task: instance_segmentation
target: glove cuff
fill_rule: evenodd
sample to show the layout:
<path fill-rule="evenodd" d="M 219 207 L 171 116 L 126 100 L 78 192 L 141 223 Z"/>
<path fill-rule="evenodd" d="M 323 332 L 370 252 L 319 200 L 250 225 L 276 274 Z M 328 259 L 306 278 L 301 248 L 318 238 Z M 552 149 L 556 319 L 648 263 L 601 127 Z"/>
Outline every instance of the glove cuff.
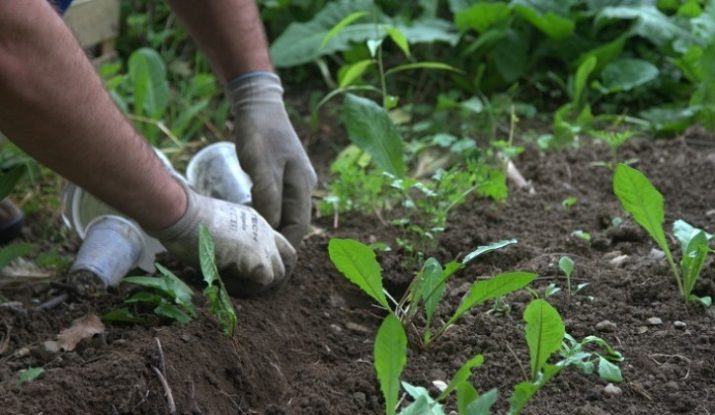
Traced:
<path fill-rule="evenodd" d="M 276 104 L 283 105 L 282 95 L 284 91 L 282 87 L 280 78 L 276 74 L 269 72 L 249 72 L 238 77 L 229 82 L 226 86 L 226 94 L 234 110 L 234 114 L 240 113 L 242 109 L 249 110 L 257 105 L 270 104 Z"/>
<path fill-rule="evenodd" d="M 188 184 L 181 180 L 175 178 L 182 188 L 186 196 L 186 210 L 182 217 L 174 224 L 164 229 L 153 231 L 147 231 L 147 234 L 163 242 L 183 238 L 192 232 L 196 232 L 198 225 L 198 217 L 199 209 L 197 208 L 198 196 L 196 192 L 189 188 Z"/>
<path fill-rule="evenodd" d="M 226 83 L 226 90 L 232 90 L 244 83 L 244 82 L 254 78 L 267 78 L 272 79 L 276 81 L 280 84 L 281 81 L 278 75 L 272 72 L 266 71 L 253 71 L 242 74 Z"/>

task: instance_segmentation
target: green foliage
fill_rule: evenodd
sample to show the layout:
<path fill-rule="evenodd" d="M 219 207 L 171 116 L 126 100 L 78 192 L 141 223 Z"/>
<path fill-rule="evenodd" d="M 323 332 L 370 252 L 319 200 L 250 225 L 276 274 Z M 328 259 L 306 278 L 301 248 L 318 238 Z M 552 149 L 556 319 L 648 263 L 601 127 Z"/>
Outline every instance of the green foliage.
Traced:
<path fill-rule="evenodd" d="M 0 200 L 6 198 L 14 189 L 18 183 L 26 173 L 27 169 L 25 165 L 21 164 L 11 168 L 10 170 L 2 173 L 0 173 Z"/>
<path fill-rule="evenodd" d="M 523 318 L 526 322 L 526 337 L 530 355 L 532 381 L 536 381 L 550 355 L 559 349 L 562 340 L 565 334 L 565 326 L 557 310 L 545 301 L 540 299 L 535 299 L 525 309 Z"/>
<path fill-rule="evenodd" d="M 566 278 L 567 282 L 567 292 L 569 296 L 572 294 L 571 276 L 574 269 L 575 262 L 569 257 L 567 256 L 562 256 L 559 261 L 558 265 L 561 270 L 564 274 Z"/>
<path fill-rule="evenodd" d="M 379 168 L 399 178 L 404 177 L 405 167 L 403 156 L 403 146 L 401 137 L 386 111 L 370 100 L 347 93 L 344 104 L 343 113 L 349 137 L 353 143 L 367 152 Z"/>
<path fill-rule="evenodd" d="M 579 342 L 570 335 L 566 334 L 559 353 L 563 359 L 556 364 L 562 368 L 573 366 L 580 370 L 583 374 L 590 375 L 597 369 L 598 375 L 604 382 L 619 383 L 623 381 L 623 377 L 617 364 L 624 360 L 622 354 L 614 350 L 606 341 L 599 337 L 595 336 L 588 336 Z M 587 350 L 587 345 L 594 345 L 600 347 L 601 353 L 594 352 Z"/>
<path fill-rule="evenodd" d="M 515 240 L 502 241 L 486 246 L 482 246 L 468 254 L 460 261 L 453 260 L 443 266 L 434 258 L 427 259 L 399 301 L 392 300 L 396 305 L 391 308 L 382 281 L 381 268 L 376 259 L 374 251 L 368 246 L 353 240 L 332 238 L 329 243 L 328 249 L 330 259 L 336 267 L 346 278 L 357 286 L 384 308 L 392 312 L 402 323 L 405 327 L 411 327 L 417 315 L 423 310 L 426 324 L 422 331 L 422 342 L 426 346 L 439 337 L 467 311 L 477 305 L 520 289 L 529 284 L 537 275 L 529 273 L 519 272 L 501 274 L 491 279 L 473 283 L 469 293 L 458 309 L 450 319 L 433 332 L 431 327 L 437 307 L 446 292 L 446 284 L 453 275 L 479 256 L 515 243 Z"/>
<path fill-rule="evenodd" d="M 196 315 L 196 311 L 192 301 L 193 290 L 170 271 L 161 265 L 157 263 L 156 266 L 159 273 L 159 277 L 137 276 L 132 276 L 124 278 L 122 282 L 139 286 L 148 290 L 136 292 L 123 301 L 128 304 L 132 304 L 136 303 L 149 305 L 154 307 L 153 311 L 156 315 L 176 321 L 181 324 L 186 324 L 192 320 Z"/>
<path fill-rule="evenodd" d="M 682 258 L 680 263 L 682 274 L 684 291 L 688 294 L 690 300 L 696 300 L 707 306 L 711 305 L 712 300 L 709 296 L 699 297 L 691 294 L 693 290 L 702 270 L 708 255 L 711 251 L 709 245 L 709 241 L 714 237 L 703 230 L 694 227 L 683 220 L 678 219 L 673 223 L 673 233 L 680 244 L 681 248 Z"/>
<path fill-rule="evenodd" d="M 209 300 L 211 312 L 217 317 L 224 334 L 231 336 L 235 331 L 237 324 L 237 317 L 233 305 L 218 271 L 215 260 L 215 250 L 213 240 L 206 225 L 200 223 L 199 228 L 199 253 L 200 265 L 206 287 L 203 292 Z"/>
<path fill-rule="evenodd" d="M 401 324 L 397 318 L 389 313 L 382 323 L 375 338 L 374 351 L 374 365 L 383 395 L 385 401 L 386 415 L 395 415 L 399 396 L 400 380 L 400 376 L 406 364 L 407 356 L 407 337 Z"/>
<path fill-rule="evenodd" d="M 19 371 L 19 383 L 20 385 L 26 382 L 32 381 L 40 377 L 44 372 L 44 368 L 40 367 L 29 367 L 28 369 L 24 369 Z"/>
<path fill-rule="evenodd" d="M 17 243 L 9 245 L 0 248 L 0 270 L 10 264 L 14 260 L 23 256 L 28 255 L 34 251 L 34 245 L 27 243 Z"/>

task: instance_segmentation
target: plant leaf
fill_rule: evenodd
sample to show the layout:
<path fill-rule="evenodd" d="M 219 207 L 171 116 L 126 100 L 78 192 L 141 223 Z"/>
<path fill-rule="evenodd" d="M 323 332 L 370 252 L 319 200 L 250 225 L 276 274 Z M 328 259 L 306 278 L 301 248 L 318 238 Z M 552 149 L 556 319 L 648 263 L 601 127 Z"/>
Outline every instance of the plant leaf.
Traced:
<path fill-rule="evenodd" d="M 675 237 L 680 243 L 681 249 L 684 253 L 688 245 L 692 239 L 696 236 L 698 232 L 704 232 L 707 240 L 709 241 L 713 239 L 713 235 L 705 232 L 701 229 L 695 227 L 691 225 L 687 222 L 681 219 L 677 219 L 673 224 L 673 233 Z"/>
<path fill-rule="evenodd" d="M 211 304 L 211 312 L 217 316 L 223 332 L 230 337 L 233 334 L 237 325 L 237 318 L 233 304 L 220 277 L 215 260 L 215 248 L 213 239 L 206 225 L 200 223 L 199 228 L 199 254 L 202 273 L 207 286 L 204 291 Z"/>
<path fill-rule="evenodd" d="M 483 254 L 497 250 L 512 244 L 516 244 L 518 240 L 514 239 L 505 240 L 494 242 L 484 246 L 480 246 L 465 256 L 463 260 L 462 259 L 462 264 L 467 264 L 479 256 Z"/>
<path fill-rule="evenodd" d="M 511 10 L 508 4 L 498 3 L 489 3 L 482 2 L 474 4 L 468 8 L 454 14 L 454 19 L 455 25 L 462 33 L 468 29 L 473 29 L 482 34 L 494 26 L 507 20 L 511 14 Z"/>
<path fill-rule="evenodd" d="M 40 367 L 29 367 L 31 368 L 20 370 L 19 373 L 19 383 L 20 385 L 26 382 L 34 380 L 41 376 L 44 372 L 44 368 Z"/>
<path fill-rule="evenodd" d="M 574 31 L 575 23 L 571 20 L 560 16 L 552 11 L 550 11 L 545 14 L 541 14 L 537 11 L 529 7 L 521 5 L 516 5 L 514 9 L 519 15 L 553 40 L 563 40 L 571 36 Z"/>
<path fill-rule="evenodd" d="M 601 77 L 602 86 L 610 93 L 617 92 L 628 91 L 634 88 L 647 83 L 657 78 L 659 74 L 658 68 L 650 62 L 641 59 L 623 58 L 605 65 Z"/>
<path fill-rule="evenodd" d="M 498 391 L 495 387 L 480 396 L 475 400 L 468 405 L 464 411 L 463 415 L 490 415 L 492 406 L 495 404 L 498 397 Z"/>
<path fill-rule="evenodd" d="M 537 275 L 533 273 L 523 272 L 510 272 L 497 275 L 490 279 L 473 283 L 468 293 L 462 301 L 458 309 L 445 325 L 448 326 L 452 324 L 467 311 L 476 305 L 521 289 L 535 279 Z"/>
<path fill-rule="evenodd" d="M 398 28 L 394 27 L 388 27 L 387 30 L 387 34 L 396 45 L 402 50 L 404 54 L 408 57 L 410 56 L 410 50 L 408 42 L 406 37 Z"/>
<path fill-rule="evenodd" d="M 556 366 L 547 364 L 543 368 L 543 373 L 538 382 L 521 382 L 515 386 L 510 401 L 510 407 L 507 415 L 517 415 L 530 399 L 554 376 L 559 373 L 560 368 Z"/>
<path fill-rule="evenodd" d="M 684 292 L 689 297 L 699 277 L 710 249 L 709 248 L 707 236 L 704 231 L 698 231 L 685 248 L 681 262 L 681 266 Z"/>
<path fill-rule="evenodd" d="M 375 338 L 374 353 L 374 365 L 386 405 L 386 415 L 395 415 L 398 401 L 400 385 L 400 377 L 406 363 L 407 357 L 407 339 L 403 328 L 400 322 L 394 315 L 389 313 L 382 323 Z"/>
<path fill-rule="evenodd" d="M 158 52 L 149 48 L 140 48 L 131 54 L 128 63 L 128 68 L 129 76 L 132 81 L 134 89 L 134 111 L 136 115 L 145 115 L 151 118 L 158 119 L 163 115 L 168 105 L 169 99 L 169 89 L 164 62 Z"/>
<path fill-rule="evenodd" d="M 403 141 L 397 129 L 386 111 L 371 100 L 351 94 L 346 94 L 343 109 L 344 118 L 350 140 L 356 145 L 368 153 L 379 168 L 399 178 L 405 177 L 405 164 L 403 156 Z"/>
<path fill-rule="evenodd" d="M 332 29 L 330 29 L 323 39 L 320 45 L 321 49 L 334 37 L 338 34 L 346 27 L 350 25 L 350 24 L 368 14 L 366 11 L 357 11 L 350 14 L 337 23 Z"/>
<path fill-rule="evenodd" d="M 444 409 L 442 405 L 430 396 L 429 392 L 426 388 L 412 385 L 406 382 L 401 382 L 404 389 L 415 401 L 399 413 L 402 415 L 445 415 Z"/>
<path fill-rule="evenodd" d="M 472 370 L 481 366 L 484 361 L 483 355 L 479 354 L 474 357 L 463 364 L 455 374 L 445 390 L 441 392 L 441 393 L 437 399 L 442 400 L 446 398 L 452 391 L 460 387 L 464 383 L 468 383 L 468 380 L 472 373 Z"/>
<path fill-rule="evenodd" d="M 603 357 L 599 356 L 598 371 L 600 378 L 606 381 L 614 383 L 619 383 L 623 381 L 622 374 L 620 368 Z"/>
<path fill-rule="evenodd" d="M 368 246 L 354 240 L 334 238 L 330 240 L 328 249 L 330 259 L 339 271 L 350 281 L 355 284 L 387 310 L 391 310 L 383 290 L 381 268 L 376 259 L 374 251 Z"/>
<path fill-rule="evenodd" d="M 0 174 L 0 200 L 6 198 L 14 189 L 17 184 L 24 175 L 27 169 L 25 164 L 20 164 L 15 166 L 8 171 Z"/>
<path fill-rule="evenodd" d="M 356 62 L 348 66 L 343 70 L 340 71 L 339 76 L 339 88 L 345 88 L 350 85 L 363 74 L 366 70 L 368 68 L 374 64 L 373 60 L 369 59 Z"/>
<path fill-rule="evenodd" d="M 120 322 L 125 323 L 146 324 L 147 320 L 130 312 L 125 306 L 121 308 L 115 309 L 108 311 L 101 316 L 102 321 L 107 322 Z"/>
<path fill-rule="evenodd" d="M 532 378 L 535 381 L 547 360 L 551 354 L 559 349 L 564 338 L 565 332 L 565 326 L 557 310 L 544 300 L 540 299 L 536 299 L 531 302 L 524 311 L 523 318 L 526 322 L 526 337 L 530 355 Z"/>
<path fill-rule="evenodd" d="M 175 303 L 181 305 L 192 317 L 196 315 L 196 311 L 192 301 L 193 291 L 189 286 L 170 271 L 159 263 L 154 264 L 161 275 L 161 276 L 164 281 L 168 293 Z"/>
<path fill-rule="evenodd" d="M 438 305 L 445 293 L 445 283 L 440 281 L 443 271 L 441 264 L 434 258 L 429 258 L 425 263 L 420 274 L 421 280 L 420 286 L 421 290 L 421 298 L 424 303 L 424 307 L 426 322 L 426 329 L 430 330 L 432 319 Z"/>
<path fill-rule="evenodd" d="M 192 318 L 178 307 L 172 304 L 164 303 L 159 305 L 154 309 L 154 313 L 161 316 L 177 321 L 179 324 L 184 325 L 189 323 Z"/>
<path fill-rule="evenodd" d="M 457 399 L 457 406 L 459 414 L 465 414 L 468 406 L 477 399 L 479 395 L 476 389 L 468 382 L 464 382 L 456 387 Z"/>
<path fill-rule="evenodd" d="M 211 236 L 207 226 L 204 224 L 200 224 L 198 228 L 199 240 L 199 254 L 200 266 L 204 281 L 208 285 L 214 285 L 219 278 L 218 270 L 215 261 L 215 248 L 212 236 Z"/>
<path fill-rule="evenodd" d="M 559 261 L 559 267 L 564 273 L 567 277 L 568 278 L 570 278 L 574 268 L 574 262 L 570 257 L 566 256 L 562 256 Z"/>
<path fill-rule="evenodd" d="M 0 248 L 0 270 L 9 264 L 9 263 L 18 258 L 29 254 L 34 251 L 34 245 L 27 243 L 17 243 Z"/>

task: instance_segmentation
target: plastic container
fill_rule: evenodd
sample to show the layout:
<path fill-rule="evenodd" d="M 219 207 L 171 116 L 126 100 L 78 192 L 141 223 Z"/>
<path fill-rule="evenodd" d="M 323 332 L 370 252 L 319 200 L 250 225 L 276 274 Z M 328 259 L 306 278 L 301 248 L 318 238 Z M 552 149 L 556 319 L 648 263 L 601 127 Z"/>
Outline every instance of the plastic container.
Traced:
<path fill-rule="evenodd" d="M 70 274 L 82 271 L 88 271 L 95 275 L 103 282 L 105 287 L 118 285 L 124 276 L 132 269 L 138 266 L 140 261 L 145 255 L 147 251 L 145 235 L 135 223 L 122 217 L 114 215 L 106 215 L 97 217 L 89 223 L 85 229 L 86 233 L 82 245 L 70 270 Z"/>
<path fill-rule="evenodd" d="M 199 151 L 190 161 L 187 167 L 186 177 L 190 185 L 198 192 L 204 195 L 239 204 L 247 205 L 251 203 L 251 193 L 252 183 L 250 178 L 241 168 L 237 157 L 234 143 L 224 141 L 212 144 Z"/>

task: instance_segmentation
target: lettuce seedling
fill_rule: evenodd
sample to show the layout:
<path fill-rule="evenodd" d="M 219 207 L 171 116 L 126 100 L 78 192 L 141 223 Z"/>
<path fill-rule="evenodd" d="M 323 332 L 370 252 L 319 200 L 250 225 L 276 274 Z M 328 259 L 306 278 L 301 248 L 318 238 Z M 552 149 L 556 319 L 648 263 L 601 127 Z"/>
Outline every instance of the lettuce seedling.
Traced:
<path fill-rule="evenodd" d="M 676 220 L 673 225 L 673 233 L 680 243 L 682 252 L 681 267 L 683 282 L 683 287 L 686 293 L 691 293 L 700 275 L 708 255 L 711 251 L 709 247 L 709 242 L 714 236 L 700 229 L 694 227 L 683 220 Z M 706 306 L 710 306 L 712 302 L 710 296 L 700 297 L 690 295 L 689 297 L 700 302 Z"/>
<path fill-rule="evenodd" d="M 347 279 L 355 284 L 385 309 L 395 314 L 405 327 L 409 327 L 422 309 L 426 323 L 423 330 L 422 341 L 425 346 L 441 335 L 465 313 L 474 306 L 523 288 L 536 278 L 536 274 L 524 272 L 515 272 L 500 274 L 490 279 L 473 283 L 461 304 L 449 320 L 440 327 L 433 336 L 431 325 L 438 305 L 446 291 L 446 283 L 454 274 L 480 255 L 505 247 L 516 242 L 516 240 L 507 240 L 480 247 L 466 255 L 461 261 L 454 260 L 443 266 L 434 258 L 427 259 L 422 268 L 412 281 L 405 294 L 399 301 L 392 300 L 394 307 L 387 301 L 389 296 L 383 288 L 381 269 L 374 252 L 370 247 L 357 241 L 346 239 L 332 239 L 329 243 L 329 256 L 337 268 Z"/>
<path fill-rule="evenodd" d="M 665 236 L 663 228 L 664 218 L 664 200 L 662 194 L 657 190 L 643 173 L 624 164 L 620 164 L 616 168 L 613 180 L 614 191 L 624 209 L 631 214 L 635 221 L 640 224 L 653 239 L 663 252 L 674 276 L 680 293 L 687 304 L 694 300 L 710 305 L 710 298 L 701 299 L 691 293 L 698 278 L 708 251 L 708 239 L 705 233 L 699 230 L 694 232 L 686 231 L 683 225 L 679 223 L 675 236 L 680 235 L 681 248 L 684 250 L 680 270 L 674 260 Z"/>
<path fill-rule="evenodd" d="M 572 275 L 574 270 L 575 262 L 568 256 L 562 256 L 560 259 L 558 264 L 560 269 L 564 274 L 566 278 L 567 288 L 567 294 L 569 297 L 576 294 L 588 285 L 588 283 L 583 283 L 579 284 L 572 290 Z M 552 295 L 555 293 L 551 290 L 550 294 Z"/>

